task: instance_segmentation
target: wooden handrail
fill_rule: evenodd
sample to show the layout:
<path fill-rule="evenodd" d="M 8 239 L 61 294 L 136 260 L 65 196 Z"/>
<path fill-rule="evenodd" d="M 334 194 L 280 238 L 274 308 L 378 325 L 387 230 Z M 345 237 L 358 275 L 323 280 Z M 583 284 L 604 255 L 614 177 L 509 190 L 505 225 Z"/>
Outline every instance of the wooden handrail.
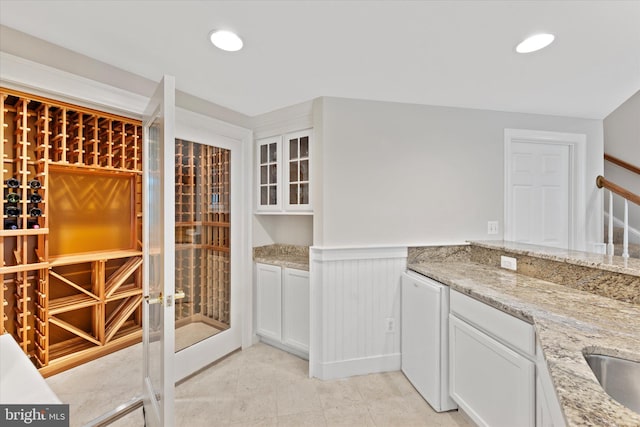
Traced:
<path fill-rule="evenodd" d="M 608 161 L 619 166 L 624 168 L 636 174 L 640 174 L 640 167 L 638 167 L 622 160 L 610 155 L 606 153 L 604 153 L 604 160 Z"/>
<path fill-rule="evenodd" d="M 640 196 L 614 183 L 599 175 L 596 179 L 596 184 L 598 188 L 605 188 L 633 203 L 640 206 Z"/>

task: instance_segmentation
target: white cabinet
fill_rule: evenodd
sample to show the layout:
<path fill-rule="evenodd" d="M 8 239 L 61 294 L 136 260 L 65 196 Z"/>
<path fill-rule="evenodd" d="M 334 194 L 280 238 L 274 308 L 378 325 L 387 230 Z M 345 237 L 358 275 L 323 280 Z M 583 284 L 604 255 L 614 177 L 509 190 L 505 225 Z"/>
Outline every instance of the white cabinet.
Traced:
<path fill-rule="evenodd" d="M 311 152 L 312 146 L 311 129 L 284 135 L 261 139 L 257 141 L 257 200 L 256 211 L 262 213 L 308 213 L 312 211 L 310 187 L 311 183 Z"/>
<path fill-rule="evenodd" d="M 529 324 L 454 291 L 451 291 L 451 312 L 449 325 L 450 365 L 450 392 L 453 399 L 478 425 L 494 427 L 509 426 L 535 427 L 535 363 L 531 359 L 535 356 L 519 349 L 523 346 L 529 348 L 529 333 L 533 334 L 533 327 Z M 525 337 L 512 334 L 519 329 Z M 509 337 L 517 338 L 513 344 L 508 341 Z M 509 317 L 495 322 L 504 315 Z M 477 322 L 472 323 L 468 320 L 474 318 Z"/>
<path fill-rule="evenodd" d="M 265 264 L 256 263 L 256 333 L 267 343 L 306 358 L 308 357 L 309 347 L 310 323 L 309 310 L 310 305 L 309 272 Z"/>
<path fill-rule="evenodd" d="M 295 348 L 308 354 L 309 349 L 310 321 L 309 309 L 310 305 L 309 273 L 306 271 L 284 268 L 283 270 L 282 307 L 282 342 L 286 345 Z"/>
<path fill-rule="evenodd" d="M 566 426 L 563 413 L 555 391 L 549 371 L 541 348 L 538 344 L 536 356 L 536 427 L 562 427 Z"/>
<path fill-rule="evenodd" d="M 256 301 L 257 326 L 256 333 L 260 336 L 280 341 L 282 336 L 282 271 L 281 267 L 265 264 L 256 263 L 256 276 L 257 280 L 256 291 L 257 296 Z"/>

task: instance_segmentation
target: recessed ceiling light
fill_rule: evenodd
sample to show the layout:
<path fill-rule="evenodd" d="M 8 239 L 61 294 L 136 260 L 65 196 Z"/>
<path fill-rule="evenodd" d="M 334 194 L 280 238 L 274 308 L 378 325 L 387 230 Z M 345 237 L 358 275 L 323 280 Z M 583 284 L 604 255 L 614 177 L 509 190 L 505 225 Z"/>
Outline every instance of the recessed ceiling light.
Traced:
<path fill-rule="evenodd" d="M 553 34 L 538 34 L 529 37 L 517 45 L 516 50 L 519 53 L 528 53 L 536 51 L 542 49 L 550 44 L 554 41 L 555 37 Z"/>
<path fill-rule="evenodd" d="M 241 38 L 236 34 L 230 31 L 222 30 L 215 30 L 210 33 L 210 40 L 212 44 L 222 50 L 229 51 L 236 51 L 240 50 L 243 46 L 243 42 Z"/>

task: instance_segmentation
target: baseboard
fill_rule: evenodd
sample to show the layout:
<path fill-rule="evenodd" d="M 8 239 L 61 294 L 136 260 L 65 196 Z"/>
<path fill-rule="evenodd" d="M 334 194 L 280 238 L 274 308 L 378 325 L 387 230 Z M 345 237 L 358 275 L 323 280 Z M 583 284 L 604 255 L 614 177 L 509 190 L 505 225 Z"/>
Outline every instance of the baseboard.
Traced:
<path fill-rule="evenodd" d="M 305 360 L 309 360 L 309 356 L 308 352 L 305 352 L 298 349 L 294 348 L 275 340 L 266 337 L 260 336 L 259 340 L 264 343 L 271 346 L 295 355 Z"/>
<path fill-rule="evenodd" d="M 401 367 L 401 353 L 394 353 L 394 354 L 375 356 L 363 358 L 352 359 L 335 362 L 321 363 L 317 365 L 318 371 L 315 376 L 323 380 L 327 380 L 343 378 L 354 376 L 394 371 L 399 371 Z"/>

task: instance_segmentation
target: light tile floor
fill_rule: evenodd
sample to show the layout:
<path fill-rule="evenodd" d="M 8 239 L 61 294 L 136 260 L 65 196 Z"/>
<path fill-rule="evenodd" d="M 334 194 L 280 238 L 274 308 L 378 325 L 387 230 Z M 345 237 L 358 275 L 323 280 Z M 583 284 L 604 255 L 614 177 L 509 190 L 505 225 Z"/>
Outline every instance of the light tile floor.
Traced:
<path fill-rule="evenodd" d="M 308 362 L 290 354 L 264 344 L 259 343 L 243 351 L 238 352 L 181 383 L 176 388 L 176 425 L 188 427 L 207 426 L 437 426 L 467 427 L 474 425 L 458 411 L 436 414 L 400 372 L 367 375 L 340 380 L 324 381 L 308 378 Z M 80 425 L 128 399 L 127 395 L 139 391 L 140 373 L 124 374 L 131 383 L 131 390 L 122 393 L 123 380 L 117 390 L 111 390 L 112 384 L 106 383 L 92 392 L 84 393 L 76 387 L 89 381 L 79 372 L 62 381 L 56 378 L 66 372 L 52 377 L 47 381 L 63 400 L 71 404 L 71 425 Z M 130 427 L 143 425 L 142 412 L 138 410 L 117 421 L 113 426 Z M 132 353 L 124 359 L 131 361 L 142 354 L 139 345 L 111 355 L 115 359 L 123 352 Z M 105 409 L 88 411 L 87 405 L 97 405 L 100 399 L 107 400 L 113 404 Z M 112 367 L 114 362 L 107 361 L 105 366 Z M 117 369 L 128 370 L 130 366 L 122 366 Z"/>

